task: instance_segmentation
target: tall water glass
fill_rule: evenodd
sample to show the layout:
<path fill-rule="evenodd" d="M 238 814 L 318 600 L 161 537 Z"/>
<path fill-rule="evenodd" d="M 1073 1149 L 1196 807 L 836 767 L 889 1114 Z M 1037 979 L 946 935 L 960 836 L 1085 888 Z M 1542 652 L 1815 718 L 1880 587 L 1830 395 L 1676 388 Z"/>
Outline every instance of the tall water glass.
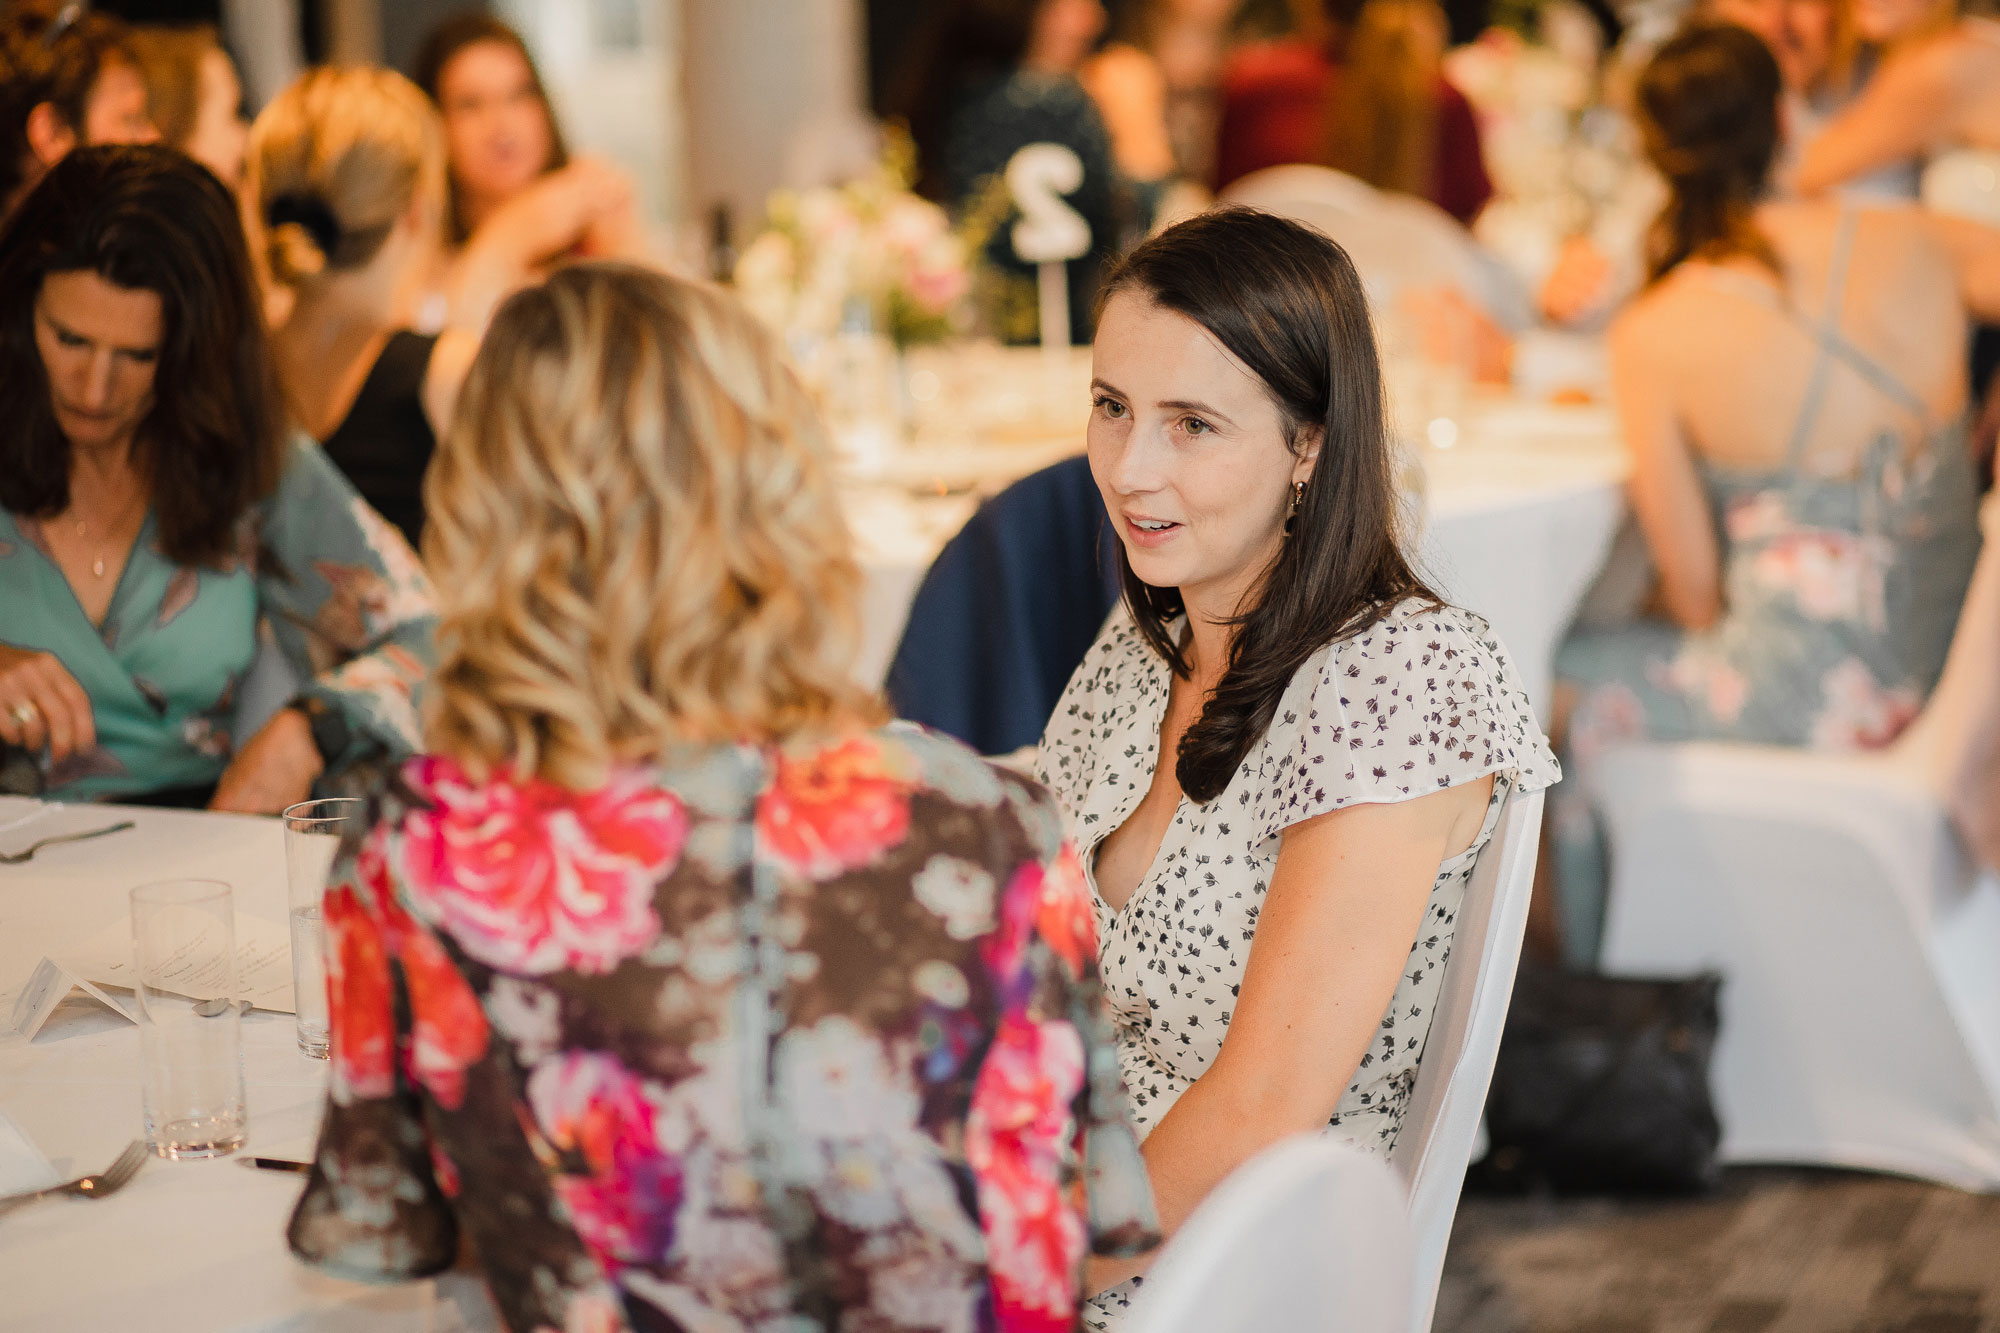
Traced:
<path fill-rule="evenodd" d="M 329 1021 L 323 917 L 323 899 L 333 864 L 345 835 L 356 828 L 364 813 L 364 801 L 354 798 L 329 798 L 298 803 L 284 810 L 292 968 L 298 1045 L 309 1056 L 324 1059 L 329 1055 Z"/>
<path fill-rule="evenodd" d="M 226 883 L 204 880 L 174 880 L 140 886 L 130 891 L 143 1066 L 143 1100 L 146 1135 L 155 1153 L 168 1158 L 214 1157 L 234 1152 L 245 1142 L 246 1116 L 236 972 L 232 891 Z"/>

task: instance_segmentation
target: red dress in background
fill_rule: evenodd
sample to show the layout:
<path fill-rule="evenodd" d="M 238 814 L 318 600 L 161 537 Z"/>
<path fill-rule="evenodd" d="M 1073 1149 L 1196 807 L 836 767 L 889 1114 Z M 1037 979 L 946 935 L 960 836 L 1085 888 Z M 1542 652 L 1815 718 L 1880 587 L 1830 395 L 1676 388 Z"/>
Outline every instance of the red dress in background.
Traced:
<path fill-rule="evenodd" d="M 1320 157 L 1327 102 L 1341 67 L 1324 50 L 1301 41 L 1254 43 L 1233 54 L 1225 71 L 1216 186 L 1220 190 L 1242 176 L 1273 166 L 1315 162 Z M 1435 176 L 1428 198 L 1463 223 L 1470 223 L 1494 193 L 1484 165 L 1477 122 L 1468 100 L 1442 77 L 1437 82 L 1438 139 Z"/>

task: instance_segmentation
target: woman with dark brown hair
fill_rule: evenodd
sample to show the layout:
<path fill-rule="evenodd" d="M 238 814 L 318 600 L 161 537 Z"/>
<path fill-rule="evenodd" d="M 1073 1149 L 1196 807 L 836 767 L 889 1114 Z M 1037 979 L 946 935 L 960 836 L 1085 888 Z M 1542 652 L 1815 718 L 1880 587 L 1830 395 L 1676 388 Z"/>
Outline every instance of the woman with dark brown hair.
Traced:
<path fill-rule="evenodd" d="M 482 324 L 500 295 L 537 276 L 546 265 L 560 258 L 595 257 L 645 258 L 645 245 L 630 182 L 621 171 L 599 159 L 570 155 L 543 80 L 520 33 L 489 13 L 468 11 L 444 20 L 427 37 L 417 57 L 414 82 L 433 99 L 442 118 L 449 169 L 450 200 L 445 232 L 455 260 L 446 286 L 452 323 L 473 329 Z M 526 250 L 538 253 L 533 263 L 494 265 L 494 258 Z M 504 244 L 473 245 L 473 238 L 487 232 L 506 233 Z"/>
<path fill-rule="evenodd" d="M 370 752 L 406 753 L 416 739 L 415 689 L 429 667 L 432 623 L 428 588 L 407 545 L 361 502 L 315 446 L 288 436 L 236 204 L 215 176 L 175 150 L 155 146 L 84 148 L 68 155 L 26 196 L 0 238 L 0 523 L 0 753 L 9 785 L 65 799 L 149 800 L 271 814 L 305 797 L 314 780 Z M 304 690 L 252 737 L 233 736 L 238 691 L 257 652 L 259 622 L 267 620 Z"/>
<path fill-rule="evenodd" d="M 1573 635 L 1558 658 L 1557 716 L 1574 772 L 1621 739 L 1730 739 L 1840 750 L 1883 746 L 1913 718 L 1939 677 L 1977 552 L 1976 491 L 1966 444 L 1968 307 L 1990 312 L 2000 298 L 1995 233 L 1967 227 L 1945 245 L 1938 225 L 1914 209 L 1853 209 L 1833 200 L 1771 200 L 1767 188 L 1780 137 L 1780 70 L 1764 41 L 1736 26 L 1693 29 L 1663 45 L 1638 82 L 1637 105 L 1647 154 L 1672 191 L 1651 238 L 1649 286 L 1611 327 L 1612 379 L 1631 465 L 1630 498 L 1657 572 L 1657 619 Z M 1565 948 L 1579 962 L 1595 955 L 1605 881 L 1593 829 L 1583 810 L 1554 822 Z"/>
<path fill-rule="evenodd" d="M 1225 208 L 1175 226 L 1135 250 L 1108 281 L 1095 344 L 1089 463 L 1121 542 L 1125 599 L 1072 679 L 1041 742 L 1037 770 L 1061 804 L 1087 875 L 1124 1078 L 1164 1228 L 1172 1231 L 1229 1172 L 1282 1136 L 1316 1129 L 1375 1153 L 1388 1153 L 1402 1126 L 1465 886 L 1510 794 L 1546 788 L 1558 775 L 1507 653 L 1481 618 L 1440 602 L 1400 552 L 1376 345 L 1360 280 L 1344 252 L 1319 232 L 1265 213 Z M 1086 1323 L 1106 1329 L 1122 1318 L 1139 1263 L 1101 1268 Z"/>

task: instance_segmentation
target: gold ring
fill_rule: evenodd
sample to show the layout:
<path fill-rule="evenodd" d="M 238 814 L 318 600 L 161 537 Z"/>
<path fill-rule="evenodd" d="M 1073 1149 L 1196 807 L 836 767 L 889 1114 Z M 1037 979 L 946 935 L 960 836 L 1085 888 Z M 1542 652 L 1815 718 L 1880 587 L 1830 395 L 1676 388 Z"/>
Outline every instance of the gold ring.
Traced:
<path fill-rule="evenodd" d="M 33 725 L 39 715 L 38 710 L 32 702 L 26 701 L 18 701 L 11 705 L 9 710 L 10 714 L 19 725 L 24 728 Z"/>

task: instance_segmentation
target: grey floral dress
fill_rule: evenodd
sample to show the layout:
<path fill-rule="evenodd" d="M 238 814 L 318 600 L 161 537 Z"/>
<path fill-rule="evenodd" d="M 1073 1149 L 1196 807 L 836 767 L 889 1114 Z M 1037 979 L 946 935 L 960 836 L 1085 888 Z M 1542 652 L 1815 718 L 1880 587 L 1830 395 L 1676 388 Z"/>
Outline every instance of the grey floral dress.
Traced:
<path fill-rule="evenodd" d="M 1817 319 L 1807 316 L 1767 285 L 1723 269 L 1690 270 L 1709 285 L 1780 312 L 1818 345 L 1818 356 L 1780 468 L 1770 472 L 1736 472 L 1703 463 L 1701 471 L 1721 546 L 1724 611 L 1716 626 L 1696 633 L 1653 621 L 1573 633 L 1557 656 L 1557 675 L 1578 690 L 1564 762 L 1578 780 L 1554 800 L 1556 868 L 1566 950 L 1579 965 L 1595 959 L 1607 880 L 1603 849 L 1586 799 L 1593 762 L 1609 746 L 1632 741 L 1730 740 L 1840 751 L 1886 746 L 1916 715 L 1940 675 L 1979 550 L 1978 498 L 1963 418 L 1932 428 L 1922 399 L 1844 337 L 1837 322 L 1856 215 L 1850 210 L 1840 223 L 1825 309 Z M 1908 427 L 1876 437 L 1850 470 L 1829 476 L 1807 457 L 1830 377 L 1838 368 L 1857 375 L 1902 411 Z"/>
<path fill-rule="evenodd" d="M 1377 1154 L 1393 1148 L 1415 1081 L 1466 883 L 1511 793 L 1540 791 L 1558 780 L 1558 770 L 1508 656 L 1484 620 L 1463 610 L 1409 601 L 1391 609 L 1376 625 L 1311 656 L 1288 685 L 1264 742 L 1252 750 L 1222 794 L 1202 805 L 1183 797 L 1148 873 L 1123 908 L 1114 912 L 1092 888 L 1102 974 L 1134 1121 L 1143 1135 L 1156 1125 L 1219 1054 L 1285 829 L 1313 817 L 1356 804 L 1399 802 L 1494 775 L 1487 816 L 1471 848 L 1440 865 L 1420 929 L 1379 1031 L 1329 1121 L 1329 1135 Z M 1122 609 L 1114 614 L 1059 702 L 1039 750 L 1038 773 L 1058 797 L 1087 874 L 1100 842 L 1128 819 L 1152 784 L 1171 680 L 1170 670 Z M 1114 1328 L 1129 1304 L 1129 1286 L 1096 1297 L 1085 1316 L 1091 1329 Z"/>
<path fill-rule="evenodd" d="M 0 510 L 0 643 L 53 654 L 90 697 L 99 743 L 31 776 L 34 792 L 65 800 L 118 800 L 215 785 L 243 737 L 231 735 L 239 690 L 256 657 L 259 620 L 268 622 L 297 679 L 346 723 L 347 753 L 324 755 L 333 773 L 367 752 L 407 756 L 419 742 L 417 694 L 432 665 L 434 621 L 429 583 L 404 539 L 363 502 L 315 444 L 301 435 L 292 443 L 278 488 L 243 516 L 233 556 L 216 567 L 175 566 L 157 549 L 153 516 L 145 519 L 100 626 L 89 622 L 34 519 Z"/>
<path fill-rule="evenodd" d="M 1098 994 L 1088 892 L 1048 795 L 941 737 L 900 727 L 781 747 L 693 749 L 583 792 L 495 775 L 476 782 L 448 759 L 422 757 L 405 766 L 364 845 L 339 866 L 325 906 L 332 1047 L 330 1094 L 313 1176 L 290 1226 L 298 1255 L 343 1276 L 379 1280 L 420 1276 L 451 1264 L 465 1233 L 510 1329 L 900 1333 L 1048 1333 L 1073 1328 L 1085 1253 L 1131 1254 L 1154 1241 L 1150 1191 L 1117 1088 L 1117 1063 Z"/>

